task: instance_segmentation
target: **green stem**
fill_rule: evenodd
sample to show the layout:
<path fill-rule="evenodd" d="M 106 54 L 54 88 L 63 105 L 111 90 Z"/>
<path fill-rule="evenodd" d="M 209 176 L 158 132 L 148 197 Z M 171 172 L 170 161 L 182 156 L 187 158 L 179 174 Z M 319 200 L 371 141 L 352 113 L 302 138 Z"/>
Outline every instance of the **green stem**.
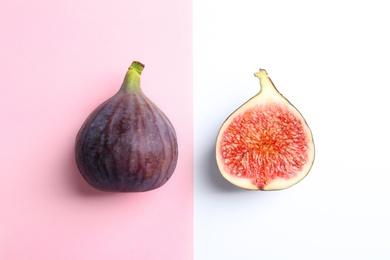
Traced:
<path fill-rule="evenodd" d="M 144 64 L 141 64 L 143 63 L 137 61 L 133 61 L 126 74 L 124 81 L 121 88 L 128 92 L 129 91 L 139 91 L 140 89 L 140 75 L 141 75 L 144 68 Z"/>

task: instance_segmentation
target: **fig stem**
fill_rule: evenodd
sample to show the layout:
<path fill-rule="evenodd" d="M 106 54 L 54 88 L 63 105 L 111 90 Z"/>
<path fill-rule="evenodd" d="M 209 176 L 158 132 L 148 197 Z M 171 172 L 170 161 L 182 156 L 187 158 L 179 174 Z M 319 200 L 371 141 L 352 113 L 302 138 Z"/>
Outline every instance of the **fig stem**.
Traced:
<path fill-rule="evenodd" d="M 145 66 L 141 62 L 135 61 L 133 61 L 126 74 L 122 87 L 125 91 L 139 91 L 140 89 L 140 76 Z"/>
<path fill-rule="evenodd" d="M 267 70 L 261 69 L 257 72 L 253 74 L 260 80 L 261 92 L 266 92 L 277 91 L 272 81 L 269 77 L 266 71 Z"/>

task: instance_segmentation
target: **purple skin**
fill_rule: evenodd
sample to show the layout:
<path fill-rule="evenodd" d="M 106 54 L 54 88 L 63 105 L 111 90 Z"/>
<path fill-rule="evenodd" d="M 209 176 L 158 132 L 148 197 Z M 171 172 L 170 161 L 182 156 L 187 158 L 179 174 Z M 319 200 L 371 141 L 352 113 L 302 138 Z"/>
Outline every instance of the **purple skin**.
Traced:
<path fill-rule="evenodd" d="M 178 155 L 178 146 L 175 131 L 171 123 L 161 110 L 143 94 L 140 88 L 131 90 L 126 87 L 126 77 L 124 83 L 118 93 L 117 93 L 94 110 L 89 116 L 81 128 L 76 138 L 76 145 L 75 149 L 77 166 L 83 177 L 89 184 L 97 189 L 105 191 L 128 192 L 139 192 L 153 190 L 165 184 L 173 173 L 176 167 Z"/>

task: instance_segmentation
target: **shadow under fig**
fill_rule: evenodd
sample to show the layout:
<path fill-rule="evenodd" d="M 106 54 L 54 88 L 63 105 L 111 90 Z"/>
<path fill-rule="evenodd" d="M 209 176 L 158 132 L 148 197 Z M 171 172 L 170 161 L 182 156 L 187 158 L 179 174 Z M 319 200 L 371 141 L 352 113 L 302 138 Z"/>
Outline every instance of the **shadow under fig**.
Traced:
<path fill-rule="evenodd" d="M 201 169 L 202 174 L 206 175 L 206 180 L 210 182 L 213 186 L 221 191 L 226 192 L 249 192 L 246 190 L 238 187 L 232 184 L 223 177 L 220 172 L 217 165 L 215 155 L 215 146 L 213 145 L 206 150 L 208 151 L 204 153 L 202 157 L 203 164 L 205 167 Z"/>

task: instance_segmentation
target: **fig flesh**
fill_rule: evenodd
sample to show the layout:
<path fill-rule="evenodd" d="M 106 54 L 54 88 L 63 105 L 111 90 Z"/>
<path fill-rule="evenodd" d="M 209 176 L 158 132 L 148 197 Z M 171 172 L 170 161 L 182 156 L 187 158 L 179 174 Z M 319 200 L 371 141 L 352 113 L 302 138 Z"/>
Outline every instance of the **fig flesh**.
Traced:
<path fill-rule="evenodd" d="M 314 161 L 315 151 L 312 133 L 301 113 L 278 91 L 264 69 L 260 69 L 255 75 L 260 81 L 261 89 L 259 93 L 250 99 L 229 116 L 221 127 L 217 137 L 216 146 L 216 159 L 218 167 L 223 177 L 233 184 L 241 188 L 251 190 L 279 190 L 289 188 L 303 179 L 309 172 Z"/>
<path fill-rule="evenodd" d="M 90 185 L 98 190 L 118 192 L 141 192 L 155 189 L 166 183 L 173 173 L 176 167 L 178 156 L 178 144 L 174 127 L 164 113 L 149 99 L 143 93 L 140 86 L 140 76 L 144 68 L 142 63 L 135 61 L 128 69 L 122 85 L 117 93 L 97 107 L 88 117 L 77 134 L 75 149 L 76 163 L 81 174 Z"/>

